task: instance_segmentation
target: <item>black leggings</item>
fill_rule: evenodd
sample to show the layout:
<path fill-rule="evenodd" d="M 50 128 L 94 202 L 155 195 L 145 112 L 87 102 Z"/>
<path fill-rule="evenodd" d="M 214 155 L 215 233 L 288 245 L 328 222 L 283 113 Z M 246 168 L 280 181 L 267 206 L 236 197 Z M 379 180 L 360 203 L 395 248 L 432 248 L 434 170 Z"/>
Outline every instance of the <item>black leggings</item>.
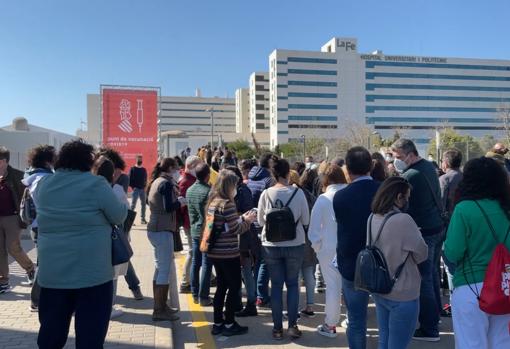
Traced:
<path fill-rule="evenodd" d="M 229 259 L 212 259 L 217 277 L 217 285 L 216 292 L 214 296 L 214 322 L 218 324 L 221 323 L 232 324 L 235 320 L 235 309 L 238 304 L 239 292 L 241 288 L 241 272 L 240 257 Z M 225 304 L 225 321 L 223 318 L 223 310 Z M 225 302 L 225 295 L 226 297 L 226 305 Z"/>
<path fill-rule="evenodd" d="M 75 318 L 76 349 L 99 349 L 103 347 L 108 328 L 112 306 L 113 283 L 110 281 L 97 286 L 78 289 L 54 289 L 41 287 L 39 305 L 39 313 L 40 329 L 37 342 L 40 349 L 58 349 L 63 348 L 67 340 L 71 319 L 74 312 Z"/>

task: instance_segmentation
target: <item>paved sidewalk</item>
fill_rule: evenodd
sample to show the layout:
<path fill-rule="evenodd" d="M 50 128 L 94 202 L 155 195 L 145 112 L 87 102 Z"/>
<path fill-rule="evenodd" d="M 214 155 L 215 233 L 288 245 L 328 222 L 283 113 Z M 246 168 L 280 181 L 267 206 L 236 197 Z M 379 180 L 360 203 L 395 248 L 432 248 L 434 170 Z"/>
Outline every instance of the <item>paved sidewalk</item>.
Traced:
<path fill-rule="evenodd" d="M 151 348 L 160 349 L 172 348 L 172 333 L 171 324 L 167 322 L 152 322 L 151 318 L 153 301 L 152 296 L 152 278 L 154 269 L 152 248 L 147 238 L 145 225 L 136 224 L 131 233 L 133 247 L 135 254 L 132 260 L 137 274 L 141 281 L 142 292 L 146 298 L 142 301 L 135 301 L 123 277 L 118 280 L 117 306 L 124 311 L 123 315 L 111 321 L 106 341 L 105 348 L 131 349 L 138 348 L 147 349 Z M 30 287 L 21 285 L 21 282 L 25 281 L 25 273 L 16 262 L 11 260 L 10 267 L 12 292 L 0 296 L 0 349 L 8 349 L 37 348 L 36 340 L 39 327 L 37 313 L 31 313 L 29 309 L 30 301 Z M 31 240 L 23 240 L 22 244 L 25 251 L 29 251 L 29 255 L 34 261 L 36 258 L 36 251 Z M 74 348 L 74 325 L 71 323 L 71 329 L 66 348 Z"/>

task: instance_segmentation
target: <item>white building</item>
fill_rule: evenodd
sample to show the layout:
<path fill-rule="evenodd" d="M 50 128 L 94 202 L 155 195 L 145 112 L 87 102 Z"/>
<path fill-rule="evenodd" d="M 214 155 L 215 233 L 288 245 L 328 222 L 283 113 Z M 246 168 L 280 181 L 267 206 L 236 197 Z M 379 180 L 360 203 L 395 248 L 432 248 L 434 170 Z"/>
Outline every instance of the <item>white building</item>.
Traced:
<path fill-rule="evenodd" d="M 269 72 L 255 72 L 250 75 L 249 83 L 250 105 L 250 132 L 254 133 L 257 141 L 263 145 L 269 145 L 269 130 L 270 126 L 269 113 Z"/>
<path fill-rule="evenodd" d="M 29 150 L 34 147 L 40 145 L 52 145 L 58 150 L 65 143 L 78 137 L 57 131 L 29 124 L 26 118 L 18 117 L 13 120 L 11 125 L 0 127 L 0 146 L 4 146 L 10 150 L 10 165 L 21 170 L 27 169 L 27 155 Z"/>
<path fill-rule="evenodd" d="M 250 133 L 250 90 L 247 88 L 238 88 L 235 93 L 236 99 L 236 132 L 241 133 L 246 135 Z"/>
<path fill-rule="evenodd" d="M 403 129 L 404 133 L 418 144 L 426 144 L 433 137 L 435 129 L 448 126 L 477 137 L 486 134 L 499 134 L 501 126 L 498 114 L 510 105 L 510 60 L 498 60 L 388 55 L 376 50 L 373 54 L 360 54 L 357 50 L 357 40 L 352 38 L 333 38 L 318 51 L 274 50 L 269 58 L 270 82 L 270 135 L 271 147 L 296 139 L 302 135 L 330 139 L 340 137 L 350 122 L 367 124 L 384 137 L 388 137 L 397 129 Z"/>

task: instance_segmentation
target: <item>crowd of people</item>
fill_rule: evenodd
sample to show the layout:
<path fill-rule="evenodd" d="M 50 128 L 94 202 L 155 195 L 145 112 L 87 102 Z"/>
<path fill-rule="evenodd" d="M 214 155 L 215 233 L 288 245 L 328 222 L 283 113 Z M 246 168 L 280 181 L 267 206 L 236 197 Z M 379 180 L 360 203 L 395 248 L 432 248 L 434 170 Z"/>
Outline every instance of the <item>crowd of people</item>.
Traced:
<path fill-rule="evenodd" d="M 462 154 L 457 148 L 444 151 L 440 165 L 420 157 L 413 141 L 400 138 L 384 153 L 372 153 L 360 146 L 349 149 L 343 158 L 316 162 L 310 157 L 292 164 L 270 152 L 257 159 L 238 159 L 233 150 L 201 147 L 194 156 L 189 148 L 176 157 L 161 158 L 149 174 L 140 155 L 127 176 L 122 155 L 110 148 L 95 149 L 83 141 L 68 142 L 57 152 L 52 146 L 38 146 L 29 153 L 29 168 L 25 174 L 9 166 L 9 151 L 0 146 L 0 294 L 10 291 L 7 255 L 11 254 L 26 272 L 29 284 L 33 284 L 30 310 L 39 312 L 40 328 L 38 342 L 40 348 L 63 348 L 67 339 L 71 317 L 75 316 L 77 348 L 102 348 L 110 319 L 123 314 L 115 307 L 116 279 L 123 275 L 136 300 L 144 299 L 133 263 L 112 264 L 112 226 L 128 236 L 139 198 L 141 206 L 139 223 L 147 226 L 147 237 L 154 250 L 153 321 L 178 321 L 178 293 L 191 293 L 194 303 L 213 307 L 212 335 L 244 335 L 249 329 L 236 321 L 248 316 L 258 316 L 258 308 L 270 308 L 273 322 L 272 339 L 301 338 L 298 319 L 316 316 L 315 293 L 325 291 L 325 319 L 316 332 L 327 337 L 336 337 L 343 303 L 346 309 L 347 340 L 350 348 L 366 348 L 367 312 L 370 297 L 375 301 L 380 348 L 406 348 L 412 340 L 439 342 L 440 316 L 452 316 L 457 348 L 510 348 L 510 313 L 482 311 L 478 302 L 490 291 L 484 283 L 497 244 L 510 248 L 510 186 L 504 145 L 498 144 L 486 156 L 468 161 L 461 170 Z M 370 292 L 360 282 L 366 272 L 359 257 L 368 248 L 377 252 L 392 282 L 389 292 Z M 29 204 L 33 206 L 33 218 L 29 222 L 38 253 L 38 260 L 32 262 L 20 246 L 20 232 L 26 227 Z M 189 248 L 179 286 L 173 252 L 181 251 L 184 237 Z M 510 289 L 510 272 L 500 284 L 507 297 Z M 450 304 L 442 305 L 441 288 L 449 288 Z M 305 301 L 300 305 L 301 281 L 306 289 Z M 242 288 L 243 283 L 247 300 L 243 305 Z M 127 196 L 129 186 L 132 190 L 131 205 Z M 217 288 L 211 297 L 211 285 Z"/>

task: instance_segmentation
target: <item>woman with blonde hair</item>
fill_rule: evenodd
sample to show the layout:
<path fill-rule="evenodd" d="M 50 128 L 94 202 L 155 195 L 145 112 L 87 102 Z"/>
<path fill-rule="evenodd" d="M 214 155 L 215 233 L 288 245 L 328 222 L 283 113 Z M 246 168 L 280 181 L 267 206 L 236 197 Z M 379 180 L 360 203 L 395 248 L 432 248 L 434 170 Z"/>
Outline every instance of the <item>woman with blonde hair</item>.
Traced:
<path fill-rule="evenodd" d="M 213 264 L 217 275 L 217 286 L 213 301 L 214 315 L 214 324 L 212 330 L 213 335 L 221 334 L 225 336 L 241 335 L 248 331 L 248 327 L 240 326 L 235 320 L 235 313 L 241 286 L 241 269 L 238 236 L 248 231 L 251 225 L 256 219 L 255 211 L 249 211 L 241 216 L 237 213 L 235 200 L 239 178 L 232 170 L 221 170 L 216 183 L 212 189 L 207 207 L 207 215 L 214 215 L 214 231 L 219 232 L 214 243 L 207 253 Z"/>
<path fill-rule="evenodd" d="M 340 318 L 341 296 L 341 276 L 337 267 L 333 266 L 333 260 L 336 256 L 337 236 L 337 224 L 332 202 L 336 192 L 346 187 L 347 183 L 344 173 L 340 167 L 336 165 L 330 165 L 325 171 L 323 177 L 323 183 L 324 193 L 320 195 L 316 201 L 311 213 L 311 218 L 308 233 L 308 237 L 317 256 L 324 279 L 327 286 L 326 290 L 325 323 L 319 326 L 317 330 L 319 334 L 329 337 L 336 337 L 336 326 Z"/>

